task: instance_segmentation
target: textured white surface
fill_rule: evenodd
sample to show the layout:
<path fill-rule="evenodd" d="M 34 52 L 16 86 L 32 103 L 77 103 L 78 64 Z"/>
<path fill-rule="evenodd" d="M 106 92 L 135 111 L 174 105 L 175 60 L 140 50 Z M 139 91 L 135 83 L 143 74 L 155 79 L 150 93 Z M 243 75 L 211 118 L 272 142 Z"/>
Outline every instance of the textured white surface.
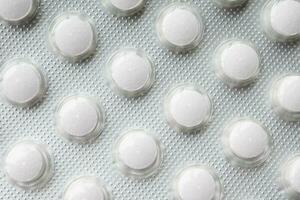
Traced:
<path fill-rule="evenodd" d="M 294 152 L 300 151 L 299 123 L 286 122 L 280 119 L 272 112 L 268 96 L 270 84 L 274 76 L 289 72 L 299 72 L 300 46 L 295 44 L 286 45 L 271 42 L 264 36 L 258 19 L 261 8 L 264 2 L 260 0 L 249 1 L 242 9 L 228 11 L 217 8 L 210 0 L 193 0 L 189 1 L 199 8 L 206 22 L 206 33 L 200 49 L 188 54 L 174 54 L 159 46 L 153 25 L 158 10 L 172 1 L 169 0 L 146 1 L 145 10 L 142 14 L 128 18 L 117 18 L 108 13 L 98 0 L 81 1 L 77 0 L 67 1 L 54 0 L 50 1 L 41 1 L 41 9 L 33 23 L 26 26 L 14 27 L 0 26 L 0 58 L 2 63 L 12 56 L 21 55 L 28 56 L 44 67 L 49 77 L 49 89 L 47 98 L 40 105 L 30 109 L 21 109 L 2 103 L 0 107 L 0 151 L 4 152 L 17 140 L 24 137 L 31 137 L 44 142 L 52 149 L 55 160 L 55 174 L 49 183 L 40 192 L 23 192 L 15 189 L 7 182 L 0 178 L 0 199 L 11 200 L 19 199 L 30 200 L 59 200 L 64 185 L 70 178 L 87 173 L 96 174 L 110 187 L 115 200 L 145 199 L 150 200 L 168 200 L 169 186 L 175 171 L 189 162 L 197 161 L 213 167 L 224 185 L 224 199 L 252 199 L 254 195 L 257 199 L 272 200 L 286 200 L 285 196 L 281 195 L 276 184 L 278 167 L 284 158 Z M 137 181 L 119 175 L 113 165 L 111 152 L 113 143 L 123 129 L 135 126 L 141 126 L 154 131 L 165 147 L 165 156 L 160 171 L 156 176 Z M 54 109 L 60 99 L 68 95 L 82 92 L 100 97 L 107 114 L 106 126 L 102 134 L 96 142 L 88 145 L 78 145 L 66 142 L 55 134 L 53 115 Z M 269 129 L 273 142 L 272 153 L 268 163 L 259 168 L 251 169 L 240 169 L 232 166 L 224 159 L 220 138 L 224 123 L 235 116 L 250 116 L 258 120 Z M 99 44 L 95 56 L 81 63 L 73 64 L 60 60 L 48 50 L 45 37 L 50 23 L 57 14 L 69 10 L 77 10 L 88 15 L 94 20 Z M 178 134 L 163 119 L 162 98 L 173 85 L 183 82 L 195 82 L 205 88 L 213 101 L 214 113 L 210 124 L 203 134 Z M 106 82 L 104 65 L 109 56 L 117 49 L 128 45 L 144 49 L 153 60 L 157 71 L 156 81 L 151 90 L 146 96 L 132 99 L 123 98 L 115 94 Z M 220 42 L 230 38 L 238 38 L 250 40 L 257 46 L 262 58 L 262 68 L 258 82 L 251 87 L 242 89 L 229 89 L 217 79 L 211 68 L 212 53 Z"/>

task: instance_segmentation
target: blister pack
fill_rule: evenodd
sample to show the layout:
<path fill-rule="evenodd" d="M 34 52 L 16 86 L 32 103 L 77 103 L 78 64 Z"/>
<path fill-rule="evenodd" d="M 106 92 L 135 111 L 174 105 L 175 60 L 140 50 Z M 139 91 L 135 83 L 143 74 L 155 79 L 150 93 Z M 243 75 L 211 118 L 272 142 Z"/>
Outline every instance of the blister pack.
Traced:
<path fill-rule="evenodd" d="M 300 7 L 300 0 L 184 0 L 180 1 L 164 0 L 50 0 L 0 0 L 0 118 L 0 199 L 7 200 L 136 200 L 228 200 L 269 200 L 300 199 L 300 121 Z"/>

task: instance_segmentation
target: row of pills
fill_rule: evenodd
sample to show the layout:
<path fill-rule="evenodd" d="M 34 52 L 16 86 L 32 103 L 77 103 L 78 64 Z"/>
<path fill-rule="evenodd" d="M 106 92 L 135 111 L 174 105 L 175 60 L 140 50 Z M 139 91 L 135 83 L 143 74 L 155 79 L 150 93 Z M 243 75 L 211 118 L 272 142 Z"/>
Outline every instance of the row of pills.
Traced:
<path fill-rule="evenodd" d="M 3 100 L 17 106 L 24 107 L 31 107 L 45 96 L 48 86 L 48 81 L 43 69 L 35 64 L 30 59 L 24 58 L 16 58 L 7 61 L 3 65 L 0 74 L 1 79 L 0 82 L 0 94 Z M 125 48 L 117 51 L 108 59 L 107 66 L 106 75 L 113 90 L 125 96 L 132 97 L 141 95 L 147 92 L 153 84 L 155 76 L 153 64 L 146 54 L 141 49 Z"/>
<path fill-rule="evenodd" d="M 156 29 L 158 37 L 162 45 L 175 52 L 184 52 L 196 48 L 202 40 L 205 28 L 202 17 L 196 9 L 186 4 L 180 4 L 171 4 L 163 9 L 159 14 L 156 21 Z M 50 31 L 49 40 L 53 50 L 65 58 L 71 61 L 78 61 L 90 56 L 95 50 L 96 46 L 95 31 L 92 22 L 86 17 L 78 13 L 65 13 L 55 19 L 51 26 Z M 300 2 L 295 0 L 286 0 L 275 4 L 276 8 L 274 12 L 279 12 L 274 14 L 277 17 L 276 19 L 268 19 L 265 13 L 263 19 L 264 26 L 266 31 L 271 38 L 281 41 L 286 41 L 298 39 L 300 34 L 299 26 L 298 25 L 300 21 L 300 15 L 297 11 L 300 7 Z M 295 10 L 295 15 L 286 15 L 290 12 L 286 10 L 281 11 L 279 8 L 286 9 L 287 6 Z M 277 23 L 281 23 L 281 25 L 269 25 L 269 23 L 274 23 L 274 21 Z M 283 15 L 284 17 L 278 18 L 277 15 Z M 287 24 L 292 27 L 283 27 Z M 72 33 L 72 37 L 68 36 Z M 75 31 L 80 29 L 82 31 Z"/>
<path fill-rule="evenodd" d="M 107 63 L 107 76 L 112 88 L 120 94 L 130 97 L 141 95 L 148 91 L 152 86 L 154 79 L 154 71 L 152 62 L 145 53 L 141 50 L 130 48 L 125 48 L 119 50 L 112 54 Z M 33 105 L 44 97 L 48 86 L 47 79 L 42 69 L 37 66 L 27 59 L 16 58 L 8 61 L 2 66 L 0 86 L 0 94 L 3 99 L 11 104 L 23 107 L 27 107 Z M 194 85 L 184 85 L 176 87 L 169 92 L 165 99 L 165 112 L 170 125 L 176 129 L 184 132 L 200 129 L 202 125 L 209 121 L 212 110 L 211 101 L 205 91 Z M 223 44 L 217 49 L 217 53 L 214 60 L 216 64 L 216 73 L 222 80 L 230 86 L 239 87 L 251 83 L 257 76 L 259 69 L 259 58 L 257 53 L 254 48 L 244 42 L 234 41 L 230 41 Z M 297 95 L 300 88 L 300 75 L 296 73 L 294 74 L 286 74 L 274 80 L 271 89 L 271 100 L 272 106 L 275 112 L 284 119 L 292 121 L 296 121 L 300 119 L 300 96 Z"/>
<path fill-rule="evenodd" d="M 179 52 L 190 50 L 198 46 L 203 37 L 205 26 L 202 18 L 198 10 L 188 4 L 178 3 L 173 3 L 162 9 L 158 15 L 156 22 L 156 28 L 159 39 L 163 45 L 171 50 Z M 79 13 L 73 12 L 68 12 L 57 17 L 51 24 L 49 36 L 49 42 L 54 51 L 65 58 L 71 61 L 79 61 L 88 57 L 93 54 L 96 48 L 96 43 L 95 28 L 91 20 L 87 17 Z M 262 23 L 265 31 L 270 38 L 280 41 L 288 41 L 298 39 L 300 35 L 300 30 L 299 26 L 300 18 L 300 0 L 270 0 L 264 7 L 262 17 Z M 24 21 L 31 19 L 37 11 L 38 5 L 38 0 L 13 0 L 13 2 L 5 0 L 0 0 L 0 19 L 11 24 L 18 24 Z M 130 1 L 104 0 L 104 4 L 114 13 L 119 8 L 124 13 L 134 13 L 135 9 L 143 7 L 143 1 Z M 226 6 L 239 4 L 246 1 L 242 0 L 231 1 L 225 0 L 215 0 Z"/>
<path fill-rule="evenodd" d="M 34 189 L 42 187 L 49 181 L 53 174 L 53 159 L 47 147 L 34 141 L 28 140 L 24 140 L 13 145 L 6 155 L 4 162 L 4 169 L 8 179 L 13 184 L 24 189 Z M 113 153 L 117 168 L 125 175 L 138 178 L 152 175 L 159 167 L 162 161 L 162 150 L 159 141 L 149 133 L 142 129 L 133 129 L 127 131 L 121 135 L 115 144 L 116 145 Z M 268 154 L 269 148 L 267 144 L 269 143 L 267 134 L 264 128 L 254 121 L 247 119 L 237 119 L 225 129 L 224 136 L 226 139 L 226 148 L 231 147 L 224 150 L 231 158 L 233 163 L 243 166 L 249 166 L 249 164 L 261 164 Z M 175 174 L 171 185 L 172 193 L 172 199 L 181 200 L 190 200 L 194 197 L 201 197 L 201 199 L 222 199 L 223 195 L 223 188 L 220 180 L 218 176 L 212 168 L 201 164 L 192 164 L 181 169 Z M 106 200 L 112 199 L 112 193 L 104 183 L 98 178 L 94 176 L 84 175 L 70 181 L 66 186 L 63 192 L 62 199 L 67 200 L 78 200 L 82 199 L 97 200 L 101 199 Z M 292 156 L 284 162 L 279 172 L 279 184 L 282 190 L 288 195 L 289 199 L 299 199 L 300 195 L 299 179 L 300 169 L 300 157 L 298 154 Z M 259 138 L 255 145 L 251 139 L 257 140 Z M 242 141 L 248 144 L 241 144 Z M 242 137 L 238 134 L 242 132 Z M 254 137 L 251 133 L 255 133 Z M 251 134 L 251 138 L 247 137 Z"/>

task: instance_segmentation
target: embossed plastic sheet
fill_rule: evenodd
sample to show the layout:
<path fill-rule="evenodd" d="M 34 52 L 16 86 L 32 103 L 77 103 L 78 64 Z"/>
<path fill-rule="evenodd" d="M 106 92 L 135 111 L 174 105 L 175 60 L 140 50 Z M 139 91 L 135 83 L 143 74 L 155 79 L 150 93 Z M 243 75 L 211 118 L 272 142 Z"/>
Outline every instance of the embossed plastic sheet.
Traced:
<path fill-rule="evenodd" d="M 9 147 L 19 139 L 32 138 L 48 145 L 54 157 L 54 176 L 43 189 L 36 191 L 21 191 L 10 185 L 1 171 L 0 184 L 0 199 L 11 200 L 19 199 L 28 200 L 53 200 L 60 199 L 63 188 L 70 179 L 80 175 L 94 174 L 100 177 L 108 186 L 115 200 L 152 199 L 168 200 L 172 178 L 177 170 L 189 163 L 202 163 L 211 166 L 220 177 L 224 190 L 224 199 L 244 199 L 248 198 L 269 200 L 286 199 L 280 192 L 277 185 L 278 167 L 287 156 L 300 151 L 300 122 L 286 122 L 280 119 L 272 112 L 269 100 L 269 88 L 273 78 L 287 72 L 300 72 L 300 46 L 295 43 L 283 44 L 272 42 L 264 36 L 259 20 L 264 0 L 252 0 L 243 8 L 231 10 L 218 9 L 210 0 L 196 0 L 184 1 L 197 7 L 205 20 L 205 34 L 200 46 L 194 51 L 184 54 L 175 54 L 161 47 L 156 36 L 154 23 L 159 9 L 171 2 L 164 0 L 147 0 L 144 11 L 135 16 L 126 18 L 117 18 L 108 13 L 98 0 L 53 0 L 49 1 L 43 0 L 36 18 L 29 25 L 15 26 L 0 25 L 0 63 L 14 57 L 28 57 L 44 69 L 49 79 L 49 89 L 46 97 L 40 104 L 28 109 L 17 108 L 5 103 L 0 103 L 0 144 L 1 158 Z M 73 144 L 64 140 L 55 133 L 54 120 L 54 111 L 59 99 L 72 94 L 86 94 L 101 98 L 106 114 L 106 123 L 104 131 L 95 142 L 85 145 Z M 152 131 L 161 141 L 164 146 L 164 158 L 162 166 L 156 175 L 146 179 L 137 180 L 123 177 L 115 168 L 113 164 L 112 151 L 113 143 L 123 130 L 131 127 L 141 127 Z M 222 128 L 226 122 L 236 116 L 255 118 L 264 124 L 269 131 L 272 139 L 272 152 L 265 164 L 257 168 L 245 169 L 233 167 L 224 157 L 220 143 Z M 211 122 L 206 130 L 198 134 L 178 134 L 168 126 L 164 118 L 162 107 L 164 95 L 173 85 L 184 82 L 195 83 L 206 89 L 212 100 L 214 110 Z M 50 23 L 55 16 L 66 11 L 77 11 L 87 14 L 95 23 L 97 35 L 97 50 L 96 55 L 81 63 L 73 64 L 62 60 L 51 52 L 47 45 L 47 35 Z M 155 66 L 156 78 L 153 88 L 145 96 L 131 99 L 121 97 L 112 91 L 105 76 L 105 64 L 110 54 L 120 47 L 135 47 L 144 49 L 152 59 Z M 214 50 L 221 41 L 232 38 L 245 39 L 254 43 L 260 52 L 262 63 L 258 80 L 249 87 L 242 89 L 230 89 L 217 79 L 212 69 L 212 55 Z"/>

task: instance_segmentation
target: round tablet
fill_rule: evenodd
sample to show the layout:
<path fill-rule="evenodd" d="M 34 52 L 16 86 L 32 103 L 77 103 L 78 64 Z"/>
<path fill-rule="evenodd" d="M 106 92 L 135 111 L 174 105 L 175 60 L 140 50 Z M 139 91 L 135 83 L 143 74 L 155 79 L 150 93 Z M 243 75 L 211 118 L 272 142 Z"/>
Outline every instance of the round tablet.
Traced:
<path fill-rule="evenodd" d="M 1 73 L 0 88 L 1 96 L 8 102 L 14 105 L 20 106 L 22 107 L 31 106 L 44 97 L 47 90 L 47 82 L 45 77 L 41 70 L 34 64 L 28 60 L 24 59 L 12 59 L 5 63 L 2 67 L 3 69 Z"/>
<path fill-rule="evenodd" d="M 225 128 L 223 134 L 223 142 L 225 155 L 229 161 L 239 166 L 246 167 L 252 167 L 260 165 L 268 158 L 270 151 L 270 139 L 268 133 L 264 127 L 256 121 L 249 119 L 235 119 L 228 124 Z"/>
<path fill-rule="evenodd" d="M 296 40 L 300 38 L 300 0 L 269 0 L 265 5 L 262 11 L 262 24 L 264 29 L 266 33 L 271 39 L 283 42 L 286 41 Z"/>
<path fill-rule="evenodd" d="M 0 0 L 0 20 L 4 21 L 4 22 L 9 24 L 16 25 L 26 22 L 30 20 L 36 15 L 39 4 L 39 0 Z"/>
<path fill-rule="evenodd" d="M 102 109 L 100 104 L 94 99 L 90 97 L 80 96 L 70 96 L 63 99 L 59 104 L 56 111 L 56 125 L 58 133 L 65 138 L 71 141 L 78 142 L 88 142 L 94 139 L 100 135 L 104 127 L 104 113 Z"/>
<path fill-rule="evenodd" d="M 175 177 L 173 181 L 172 190 L 172 199 L 177 200 L 218 200 L 222 198 L 222 190 L 220 182 L 217 176 L 212 170 L 207 167 L 199 165 L 193 165 L 195 166 L 190 166 L 180 171 Z"/>
<path fill-rule="evenodd" d="M 299 199 L 300 197 L 300 155 L 296 155 L 286 161 L 281 169 L 280 173 L 280 177 L 279 182 L 280 180 L 281 189 L 288 195 L 289 199 Z"/>
<path fill-rule="evenodd" d="M 124 175 L 136 177 L 147 176 L 152 175 L 158 168 L 161 162 L 162 156 L 160 144 L 158 140 L 144 130 L 140 129 L 132 129 L 121 135 L 115 144 L 115 148 L 114 153 L 116 164 L 119 169 Z"/>
<path fill-rule="evenodd" d="M 107 64 L 108 72 L 108 78 L 110 81 L 112 88 L 118 92 L 126 96 L 136 96 L 141 95 L 148 91 L 151 87 L 154 81 L 154 71 L 153 66 L 150 60 L 146 54 L 142 50 L 126 48 L 127 49 L 121 49 L 114 53 L 110 58 Z"/>
<path fill-rule="evenodd" d="M 163 45 L 172 50 L 180 52 L 190 50 L 196 48 L 199 44 L 203 36 L 204 30 L 204 25 L 201 17 L 198 11 L 191 6 L 184 4 L 180 3 L 176 3 L 168 6 L 163 9 L 159 14 L 156 24 L 157 34 L 160 41 Z"/>
<path fill-rule="evenodd" d="M 45 147 L 39 144 L 29 141 L 23 141 L 14 145 L 8 152 L 4 161 L 4 169 L 8 179 L 15 185 L 25 189 L 31 189 L 42 185 L 48 181 L 50 177 L 51 173 L 51 160 L 50 155 Z"/>
<path fill-rule="evenodd" d="M 274 82 L 271 89 L 271 98 L 273 110 L 281 117 L 286 120 L 292 121 L 296 121 L 300 120 L 300 92 L 299 94 L 300 88 L 300 74 L 288 74 L 290 75 L 285 75 L 274 81 Z"/>
<path fill-rule="evenodd" d="M 58 16 L 52 23 L 50 28 L 49 41 L 53 50 L 60 55 L 69 60 L 74 62 L 82 60 L 88 57 L 93 54 L 96 49 L 96 36 L 94 26 L 89 19 L 85 16 L 81 14 L 77 13 L 65 13 L 65 14 Z"/>
<path fill-rule="evenodd" d="M 249 0 L 214 0 L 214 1 L 217 5 L 221 7 L 228 8 L 238 7 L 243 5 Z"/>
<path fill-rule="evenodd" d="M 91 176 L 82 176 L 78 178 L 75 178 L 77 179 L 71 181 L 66 187 L 63 194 L 63 200 L 110 200 L 111 198 L 110 194 L 105 186 L 101 182 L 97 177 Z"/>
<path fill-rule="evenodd" d="M 143 9 L 145 3 L 144 0 L 102 0 L 103 5 L 113 14 L 117 16 L 127 16 L 135 14 L 141 10 Z"/>
<path fill-rule="evenodd" d="M 256 79 L 258 75 L 260 66 L 260 60 L 259 55 L 255 47 L 250 43 L 245 41 L 232 40 L 224 42 L 218 46 L 215 52 L 214 60 L 215 70 L 218 77 L 225 83 L 231 87 L 240 87 L 248 85 Z"/>
<path fill-rule="evenodd" d="M 209 97 L 205 92 L 198 88 L 192 85 L 181 85 L 169 91 L 165 98 L 164 106 L 165 114 L 167 120 L 171 127 L 179 131 L 184 132 L 195 131 L 200 130 L 203 126 L 207 124 L 211 116 L 212 112 L 212 106 L 211 101 Z"/>

